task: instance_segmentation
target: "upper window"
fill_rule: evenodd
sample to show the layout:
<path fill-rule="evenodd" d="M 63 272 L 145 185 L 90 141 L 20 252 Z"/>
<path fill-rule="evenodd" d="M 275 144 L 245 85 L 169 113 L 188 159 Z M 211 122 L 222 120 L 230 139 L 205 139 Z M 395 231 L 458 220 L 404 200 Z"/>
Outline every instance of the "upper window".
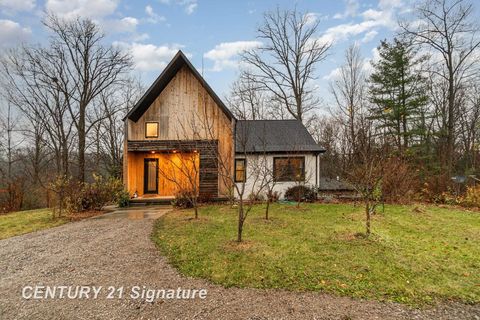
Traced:
<path fill-rule="evenodd" d="M 158 122 L 146 122 L 145 127 L 145 137 L 148 138 L 158 138 Z"/>
<path fill-rule="evenodd" d="M 305 157 L 275 157 L 273 164 L 274 177 L 276 181 L 305 181 Z"/>
<path fill-rule="evenodd" d="M 234 175 L 235 182 L 245 182 L 246 178 L 246 159 L 235 159 L 235 177 Z"/>

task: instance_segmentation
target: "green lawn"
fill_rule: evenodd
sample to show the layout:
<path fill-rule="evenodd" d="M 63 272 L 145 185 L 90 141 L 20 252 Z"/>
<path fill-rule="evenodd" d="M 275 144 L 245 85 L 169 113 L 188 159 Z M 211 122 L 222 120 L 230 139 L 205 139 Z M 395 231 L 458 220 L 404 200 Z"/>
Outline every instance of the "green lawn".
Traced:
<path fill-rule="evenodd" d="M 234 240 L 236 236 L 236 211 L 226 206 L 211 206 L 201 208 L 199 221 L 190 219 L 194 214 L 190 211 L 174 211 L 158 220 L 152 238 L 174 266 L 182 273 L 189 276 L 205 278 L 228 287 L 282 288 L 301 291 L 321 291 L 354 297 L 394 301 L 415 305 L 449 299 L 459 300 L 468 303 L 480 303 L 480 213 L 428 206 L 416 211 L 413 206 L 387 206 L 384 214 L 377 214 L 373 219 L 373 235 L 368 239 L 357 236 L 357 232 L 364 232 L 363 210 L 359 207 L 341 204 L 304 204 L 300 210 L 291 205 L 274 205 L 271 211 L 271 221 L 263 220 L 263 206 L 256 206 L 245 222 L 244 244 L 237 245 Z"/>
<path fill-rule="evenodd" d="M 4 215 L 0 215 L 0 239 L 3 239 L 23 234 L 48 228 L 60 225 L 68 222 L 68 219 L 62 218 L 52 219 L 52 213 L 50 209 L 40 209 L 36 210 L 32 210 L 9 213 Z"/>

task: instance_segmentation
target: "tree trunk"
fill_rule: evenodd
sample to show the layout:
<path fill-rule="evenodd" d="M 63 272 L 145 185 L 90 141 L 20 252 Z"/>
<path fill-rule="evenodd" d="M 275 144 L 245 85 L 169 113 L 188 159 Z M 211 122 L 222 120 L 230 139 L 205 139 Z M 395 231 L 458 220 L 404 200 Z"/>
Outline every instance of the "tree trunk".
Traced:
<path fill-rule="evenodd" d="M 451 176 L 453 164 L 454 140 L 454 126 L 455 124 L 454 119 L 455 97 L 455 91 L 454 74 L 452 68 L 452 58 L 450 53 L 447 59 L 449 59 L 448 68 L 449 75 L 448 84 L 448 111 L 447 134 L 447 150 L 446 154 L 447 178 Z"/>
<path fill-rule="evenodd" d="M 367 199 L 366 206 L 366 235 L 367 237 L 370 236 L 371 230 L 371 219 L 370 204 L 368 200 Z"/>
<path fill-rule="evenodd" d="M 85 109 L 82 105 L 80 108 L 78 123 L 78 179 L 79 182 L 85 182 L 85 157 L 86 139 L 85 134 L 86 136 L 85 127 Z"/>
<path fill-rule="evenodd" d="M 194 205 L 194 209 L 195 219 L 198 219 L 198 207 L 195 203 Z"/>
<path fill-rule="evenodd" d="M 237 238 L 237 242 L 242 242 L 243 225 L 244 219 L 243 215 L 244 215 L 242 199 L 240 202 L 238 212 L 238 227 Z"/>
<path fill-rule="evenodd" d="M 268 220 L 269 220 L 269 211 L 270 201 L 268 198 L 265 212 L 265 219 Z"/>

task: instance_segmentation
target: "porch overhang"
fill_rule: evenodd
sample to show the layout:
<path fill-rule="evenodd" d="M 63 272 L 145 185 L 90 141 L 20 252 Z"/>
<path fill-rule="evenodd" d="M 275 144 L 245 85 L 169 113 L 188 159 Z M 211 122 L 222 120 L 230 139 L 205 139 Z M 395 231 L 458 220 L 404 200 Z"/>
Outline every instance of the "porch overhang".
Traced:
<path fill-rule="evenodd" d="M 149 151 L 168 152 L 174 150 L 182 151 L 186 152 L 199 151 L 202 149 L 203 153 L 210 154 L 215 153 L 218 147 L 218 140 L 127 140 L 127 150 L 130 152 L 151 152 Z"/>

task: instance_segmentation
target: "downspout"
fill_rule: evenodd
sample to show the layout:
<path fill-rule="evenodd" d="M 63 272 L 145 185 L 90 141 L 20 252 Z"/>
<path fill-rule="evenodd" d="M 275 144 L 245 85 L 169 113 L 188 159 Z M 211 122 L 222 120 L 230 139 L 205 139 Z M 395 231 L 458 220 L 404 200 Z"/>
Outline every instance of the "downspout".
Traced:
<path fill-rule="evenodd" d="M 318 157 L 318 153 L 316 153 L 315 156 L 315 161 L 316 167 L 315 172 L 316 170 L 315 181 L 315 186 L 318 190 L 319 175 L 318 168 L 319 168 Z"/>

